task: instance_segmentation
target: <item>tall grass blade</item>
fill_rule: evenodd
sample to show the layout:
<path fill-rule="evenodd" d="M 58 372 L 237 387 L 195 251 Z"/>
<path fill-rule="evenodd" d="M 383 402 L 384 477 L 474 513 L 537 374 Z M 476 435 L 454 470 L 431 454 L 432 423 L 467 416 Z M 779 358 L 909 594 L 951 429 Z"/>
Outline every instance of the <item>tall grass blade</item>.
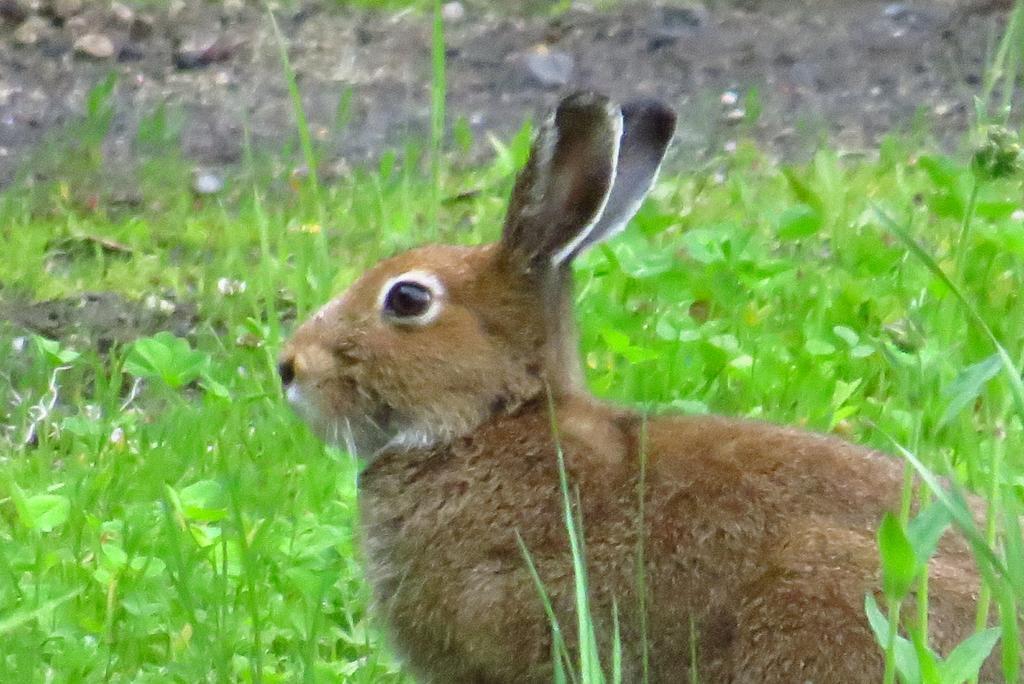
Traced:
<path fill-rule="evenodd" d="M 74 598 L 84 591 L 84 587 L 80 587 L 65 594 L 59 597 L 48 601 L 31 610 L 16 613 L 7 617 L 0 619 L 0 636 L 12 632 L 27 623 L 44 616 L 61 605 Z"/>
<path fill-rule="evenodd" d="M 1000 87 L 1002 94 L 998 117 L 1002 123 L 1006 124 L 1009 117 L 1017 80 L 1019 66 L 1021 31 L 1024 26 L 1024 4 L 1018 0 L 1014 5 L 1005 30 L 1001 37 L 995 54 L 985 70 L 981 92 L 977 97 L 981 101 L 985 116 L 989 116 L 989 108 L 992 102 L 992 95 L 996 88 Z M 977 124 L 982 125 L 987 122 L 978 120 Z"/>
<path fill-rule="evenodd" d="M 641 658 L 641 683 L 646 684 L 649 679 L 649 651 L 647 615 L 646 553 L 645 549 L 646 529 L 646 480 L 647 458 L 647 415 L 645 412 L 642 419 L 639 450 L 640 468 L 638 483 L 638 498 L 636 568 L 636 586 L 638 601 L 638 610 L 640 634 Z"/>
<path fill-rule="evenodd" d="M 566 672 L 573 683 L 577 684 L 577 680 L 567 648 L 566 648 L 562 631 L 545 586 L 538 572 L 532 557 L 517 529 L 515 532 L 516 540 L 541 600 L 552 631 L 552 645 L 556 676 L 566 677 Z"/>
<path fill-rule="evenodd" d="M 308 186 L 320 209 L 321 203 L 321 188 L 318 177 L 318 162 L 313 145 L 308 122 L 295 74 L 290 62 L 287 43 L 280 29 L 273 11 L 268 7 L 267 12 L 279 50 L 281 64 L 293 110 L 295 121 L 299 136 L 300 145 L 307 171 L 307 178 Z"/>
<path fill-rule="evenodd" d="M 446 56 L 445 39 L 441 0 L 433 0 L 433 13 L 431 60 L 432 67 L 430 135 L 430 159 L 431 195 L 428 210 L 428 223 L 432 239 L 437 239 L 439 233 L 438 216 L 441 200 L 441 175 L 446 103 Z"/>
<path fill-rule="evenodd" d="M 585 550 L 582 535 L 582 521 L 573 511 L 581 508 L 577 497 L 575 508 L 570 490 L 554 405 L 554 401 L 549 388 L 548 395 L 549 415 L 552 433 L 555 443 L 560 485 L 563 503 L 564 524 L 569 538 L 573 564 L 575 597 L 577 620 L 580 676 L 584 684 L 602 684 L 605 680 L 600 661 L 595 630 L 590 609 Z"/>
<path fill-rule="evenodd" d="M 961 304 L 969 318 L 990 341 L 999 356 L 1004 372 L 1009 383 L 1016 410 L 1019 416 L 1024 420 L 1024 384 L 1019 370 L 1007 351 L 999 341 L 992 330 L 960 288 L 956 285 L 931 256 L 907 231 L 904 227 L 899 225 L 880 208 L 875 206 L 874 211 L 885 227 L 899 238 L 918 259 L 945 285 Z"/>

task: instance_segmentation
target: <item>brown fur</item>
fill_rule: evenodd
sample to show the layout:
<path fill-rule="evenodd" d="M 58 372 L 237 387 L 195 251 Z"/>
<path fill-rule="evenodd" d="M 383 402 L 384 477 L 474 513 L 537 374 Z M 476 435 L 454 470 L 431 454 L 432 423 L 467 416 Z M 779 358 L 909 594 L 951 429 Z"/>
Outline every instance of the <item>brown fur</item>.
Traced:
<path fill-rule="evenodd" d="M 556 415 L 567 471 L 580 496 L 593 612 L 608 655 L 614 601 L 618 607 L 625 650 L 624 681 L 640 681 L 641 660 L 637 586 L 638 535 L 642 528 L 651 682 L 677 682 L 689 676 L 691 620 L 697 637 L 698 675 L 703 682 L 879 682 L 883 671 L 882 654 L 866 624 L 863 595 L 880 587 L 874 530 L 882 512 L 898 503 L 901 467 L 890 458 L 827 437 L 765 424 L 708 417 L 642 419 L 584 399 L 560 400 Z M 361 476 L 360 505 L 369 573 L 383 618 L 392 627 L 396 645 L 425 682 L 545 682 L 551 680 L 549 624 L 515 538 L 519 533 L 540 573 L 570 644 L 574 643 L 574 583 L 548 408 L 540 399 L 513 416 L 497 416 L 468 437 L 440 448 L 381 454 Z M 932 564 L 931 643 L 944 653 L 970 633 L 977 581 L 969 554 L 960 542 L 949 539 Z M 641 431 L 646 430 L 646 520 L 638 525 Z"/>
<path fill-rule="evenodd" d="M 642 680 L 645 621 L 650 682 L 685 682 L 694 667 L 702 682 L 878 682 L 884 659 L 864 616 L 864 596 L 881 588 L 874 533 L 882 514 L 898 505 L 903 466 L 889 457 L 835 439 L 790 428 L 717 417 L 645 417 L 600 403 L 580 387 L 571 314 L 571 284 L 565 264 L 544 265 L 554 249 L 566 244 L 564 222 L 539 253 L 522 243 L 546 226 L 518 216 L 515 239 L 476 248 L 429 246 L 381 262 L 298 330 L 282 355 L 282 374 L 300 409 L 327 438 L 339 439 L 338 425 L 376 423 L 355 440 L 371 459 L 358 484 L 362 535 L 368 577 L 396 648 L 422 682 L 467 683 L 547 682 L 552 678 L 552 630 L 518 543 L 520 537 L 540 574 L 570 649 L 576 642 L 574 579 L 556 456 L 560 445 L 572 490 L 579 498 L 593 615 L 603 656 L 611 653 L 613 606 L 619 613 L 625 682 Z M 943 654 L 972 631 L 977 575 L 963 540 L 947 534 L 931 564 L 930 639 Z M 600 200 L 576 189 L 574 153 L 590 168 L 612 123 L 587 136 L 591 119 L 615 115 L 583 101 L 586 117 L 558 129 L 556 155 L 559 169 L 538 168 L 539 152 L 516 188 L 512 210 L 546 199 L 535 178 L 573 188 L 574 222 L 585 224 L 605 208 Z M 379 311 L 380 292 L 391 277 L 424 270 L 444 285 L 443 307 L 430 323 L 396 325 Z M 646 148 L 630 158 L 659 160 L 667 142 L 630 123 L 640 117 L 654 132 L 666 129 L 663 110 L 650 105 L 633 110 L 625 125 Z M 632 169 L 636 185 L 622 190 L 627 198 L 641 197 L 655 170 L 649 166 Z M 544 205 L 536 214 L 550 218 L 554 207 Z M 992 658 L 986 675 L 997 677 Z"/>

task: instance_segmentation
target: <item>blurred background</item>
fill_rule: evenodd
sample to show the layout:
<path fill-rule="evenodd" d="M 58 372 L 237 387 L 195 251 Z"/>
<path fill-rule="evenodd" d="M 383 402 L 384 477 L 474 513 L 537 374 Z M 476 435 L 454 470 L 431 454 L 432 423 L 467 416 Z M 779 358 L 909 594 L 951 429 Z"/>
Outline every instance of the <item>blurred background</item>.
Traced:
<path fill-rule="evenodd" d="M 804 160 L 825 140 L 845 150 L 871 150 L 888 131 L 925 131 L 950 146 L 964 131 L 1010 3 L 939 0 L 927 2 L 723 0 L 646 3 L 610 0 L 588 3 L 455 1 L 442 4 L 447 75 L 447 132 L 467 148 L 462 161 L 478 161 L 492 152 L 486 136 L 505 138 L 568 90 L 594 87 L 619 98 L 656 95 L 679 109 L 682 124 L 674 155 L 688 165 L 699 163 L 738 135 L 751 135 L 783 160 Z M 249 144 L 288 165 L 298 145 L 294 113 L 279 50 L 284 39 L 324 174 L 335 176 L 388 150 L 427 139 L 430 130 L 432 26 L 424 0 L 323 0 L 304 2 L 185 1 L 3 0 L 0 10 L 0 182 L 9 184 L 28 160 L 54 148 L 75 126 L 102 125 L 102 153 L 111 172 L 131 180 L 144 156 L 176 150 L 189 165 L 222 174 L 239 165 Z M 113 74 L 117 86 L 96 91 Z M 280 30 L 280 41 L 269 18 L 272 13 Z"/>
<path fill-rule="evenodd" d="M 657 97 L 679 111 L 679 128 L 661 179 L 626 232 L 577 261 L 577 307 L 588 385 L 601 397 L 654 411 L 717 412 L 804 426 L 890 451 L 917 453 L 921 473 L 937 472 L 987 497 L 987 525 L 971 538 L 987 578 L 978 600 L 978 633 L 946 661 L 906 622 L 896 636 L 902 594 L 873 605 L 877 639 L 903 682 L 968 682 L 997 641 L 1008 673 L 1020 670 L 1024 548 L 1019 522 L 1024 503 L 1024 182 L 1018 95 L 1024 59 L 1024 4 L 1007 1 L 743 0 L 582 1 L 418 0 L 0 0 L 0 682 L 409 682 L 369 613 L 358 548 L 355 460 L 320 443 L 283 403 L 275 367 L 278 350 L 294 326 L 380 258 L 427 241 L 478 243 L 496 238 L 515 174 L 527 157 L 533 122 L 569 91 L 590 87 L 618 98 Z M 925 506 L 931 495 L 907 479 L 907 504 L 897 527 L 902 577 L 927 595 L 928 534 L 948 527 L 957 511 Z M 910 518 L 912 498 L 929 517 Z"/>

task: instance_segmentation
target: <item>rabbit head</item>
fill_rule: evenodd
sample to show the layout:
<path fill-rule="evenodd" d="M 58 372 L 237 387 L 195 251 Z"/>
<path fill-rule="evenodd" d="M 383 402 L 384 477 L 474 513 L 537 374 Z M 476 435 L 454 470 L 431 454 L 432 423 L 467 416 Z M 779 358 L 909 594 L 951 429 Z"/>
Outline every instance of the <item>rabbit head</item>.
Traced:
<path fill-rule="evenodd" d="M 479 247 L 424 246 L 384 260 L 365 273 L 348 290 L 318 311 L 296 331 L 281 355 L 279 369 L 288 399 L 322 437 L 366 457 L 386 446 L 427 446 L 467 434 L 494 412 L 509 411 L 548 391 L 558 394 L 579 390 L 581 374 L 571 309 L 571 261 L 582 251 L 621 230 L 637 209 L 653 183 L 676 123 L 673 112 L 657 102 L 641 101 L 620 108 L 601 96 L 582 92 L 565 98 L 537 133 L 528 162 L 516 180 L 500 241 Z"/>

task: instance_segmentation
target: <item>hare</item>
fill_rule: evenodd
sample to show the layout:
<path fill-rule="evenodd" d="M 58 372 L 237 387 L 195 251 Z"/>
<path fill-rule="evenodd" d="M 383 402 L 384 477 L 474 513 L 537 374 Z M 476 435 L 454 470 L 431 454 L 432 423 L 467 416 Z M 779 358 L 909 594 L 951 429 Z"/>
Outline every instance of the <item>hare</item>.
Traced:
<path fill-rule="evenodd" d="M 864 613 L 864 596 L 881 588 L 874 533 L 883 513 L 898 506 L 903 466 L 888 456 L 823 435 L 763 423 L 710 416 L 645 416 L 595 400 L 584 387 L 572 312 L 572 261 L 578 254 L 623 230 L 654 182 L 675 127 L 675 113 L 655 101 L 616 106 L 601 95 L 580 93 L 565 98 L 537 134 L 528 163 L 516 180 L 500 241 L 478 247 L 424 246 L 382 261 L 298 328 L 280 356 L 279 372 L 288 400 L 320 435 L 368 459 L 358 485 L 363 550 L 378 614 L 386 622 L 394 647 L 420 682 L 452 683 L 547 683 L 553 677 L 552 627 L 523 549 L 534 564 L 569 649 L 577 642 L 574 573 L 560 486 L 559 448 L 582 522 L 591 609 L 601 657 L 610 656 L 617 618 L 624 682 L 786 682 L 852 683 L 880 681 L 885 665 Z M 947 534 L 932 564 L 929 605 L 931 644 L 944 652 L 972 631 L 978 576 L 964 541 Z"/>

